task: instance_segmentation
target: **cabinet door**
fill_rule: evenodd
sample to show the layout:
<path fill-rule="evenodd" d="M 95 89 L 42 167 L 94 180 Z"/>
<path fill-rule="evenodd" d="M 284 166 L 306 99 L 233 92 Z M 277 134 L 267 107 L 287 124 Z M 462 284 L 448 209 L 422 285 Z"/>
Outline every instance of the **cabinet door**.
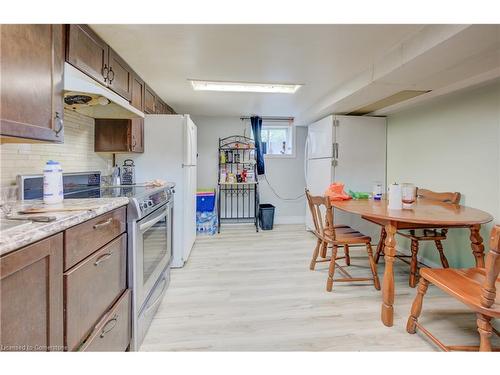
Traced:
<path fill-rule="evenodd" d="M 6 255 L 0 259 L 0 349 L 17 351 L 36 350 L 40 351 L 53 350 L 63 350 L 63 235 L 61 233 Z"/>
<path fill-rule="evenodd" d="M 1 86 L 0 113 L 0 125 L 2 138 L 11 137 L 17 137 L 35 140 L 63 142 L 63 84 L 64 40 L 63 25 L 1 25 L 0 67 Z"/>
<path fill-rule="evenodd" d="M 145 87 L 145 105 L 144 112 L 148 114 L 155 114 L 156 112 L 156 96 L 155 94 L 150 87 L 146 84 Z"/>
<path fill-rule="evenodd" d="M 131 130 L 131 151 L 134 152 L 140 153 L 144 152 L 144 139 L 143 135 L 144 129 L 144 121 L 141 117 L 137 119 L 132 119 L 130 128 Z"/>
<path fill-rule="evenodd" d="M 109 47 L 109 64 L 108 83 L 108 87 L 114 91 L 121 96 L 130 101 L 132 96 L 132 70 L 120 56 Z"/>
<path fill-rule="evenodd" d="M 163 108 L 161 99 L 157 96 L 156 95 L 155 109 L 155 113 L 158 114 L 162 114 Z"/>
<path fill-rule="evenodd" d="M 109 73 L 108 56 L 108 45 L 101 39 L 86 25 L 75 25 L 73 24 L 68 26 L 67 33 L 67 38 L 66 61 L 102 84 L 107 84 L 107 77 Z"/>
<path fill-rule="evenodd" d="M 144 103 L 145 85 L 143 80 L 138 76 L 134 74 L 132 80 L 132 90 L 130 104 L 141 111 L 144 111 Z"/>

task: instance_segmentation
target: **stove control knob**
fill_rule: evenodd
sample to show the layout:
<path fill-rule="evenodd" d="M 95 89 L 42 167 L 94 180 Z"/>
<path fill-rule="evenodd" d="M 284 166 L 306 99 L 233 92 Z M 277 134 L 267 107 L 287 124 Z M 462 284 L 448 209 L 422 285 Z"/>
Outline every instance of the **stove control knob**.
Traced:
<path fill-rule="evenodd" d="M 147 209 L 148 207 L 148 206 L 147 202 L 143 202 L 142 204 L 141 202 L 141 206 L 143 209 Z"/>
<path fill-rule="evenodd" d="M 148 200 L 147 203 L 147 205 L 148 207 L 152 207 L 153 205 L 153 201 L 152 200 Z"/>

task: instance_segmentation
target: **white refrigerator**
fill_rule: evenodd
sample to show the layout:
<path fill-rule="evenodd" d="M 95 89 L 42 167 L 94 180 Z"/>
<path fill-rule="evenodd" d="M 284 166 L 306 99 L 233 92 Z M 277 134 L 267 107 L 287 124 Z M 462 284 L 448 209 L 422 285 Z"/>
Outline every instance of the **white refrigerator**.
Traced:
<path fill-rule="evenodd" d="M 175 183 L 173 226 L 173 254 L 171 267 L 177 268 L 182 267 L 188 259 L 196 237 L 196 205 L 197 173 L 197 127 L 188 115 L 146 115 L 144 123 L 144 153 L 134 157 L 137 182 L 144 182 L 159 179 Z"/>
<path fill-rule="evenodd" d="M 308 134 L 305 149 L 305 171 L 306 185 L 312 195 L 323 195 L 328 187 L 333 182 L 341 182 L 345 184 L 345 190 L 372 192 L 373 186 L 376 182 L 382 183 L 385 192 L 386 182 L 386 119 L 381 117 L 330 115 L 308 126 Z M 378 239 L 380 228 L 362 219 L 358 216 L 335 210 L 335 223 L 348 225 L 372 237 L 374 243 Z M 313 224 L 309 209 L 306 206 L 306 226 L 309 231 L 313 228 Z"/>

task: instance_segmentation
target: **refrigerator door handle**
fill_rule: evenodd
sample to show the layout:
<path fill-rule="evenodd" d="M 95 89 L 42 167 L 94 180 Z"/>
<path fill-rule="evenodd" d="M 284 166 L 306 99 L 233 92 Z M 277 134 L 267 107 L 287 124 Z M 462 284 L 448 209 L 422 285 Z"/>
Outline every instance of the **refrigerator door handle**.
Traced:
<path fill-rule="evenodd" d="M 335 159 L 337 159 L 338 161 L 339 155 L 339 144 L 337 141 L 335 144 Z"/>
<path fill-rule="evenodd" d="M 308 158 L 309 140 L 309 135 L 307 135 L 305 143 L 305 147 L 304 162 L 304 175 L 306 183 L 306 187 L 307 185 L 307 178 L 308 166 L 307 168 L 308 162 Z"/>

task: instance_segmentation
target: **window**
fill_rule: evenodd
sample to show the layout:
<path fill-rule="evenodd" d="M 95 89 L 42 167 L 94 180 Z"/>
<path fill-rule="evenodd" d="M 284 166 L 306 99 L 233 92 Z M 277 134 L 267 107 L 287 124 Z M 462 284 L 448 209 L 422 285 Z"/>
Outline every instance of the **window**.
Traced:
<path fill-rule="evenodd" d="M 263 145 L 264 154 L 268 157 L 295 157 L 294 136 L 294 126 L 290 124 L 279 124 L 271 123 L 269 124 L 263 124 L 261 136 Z"/>

